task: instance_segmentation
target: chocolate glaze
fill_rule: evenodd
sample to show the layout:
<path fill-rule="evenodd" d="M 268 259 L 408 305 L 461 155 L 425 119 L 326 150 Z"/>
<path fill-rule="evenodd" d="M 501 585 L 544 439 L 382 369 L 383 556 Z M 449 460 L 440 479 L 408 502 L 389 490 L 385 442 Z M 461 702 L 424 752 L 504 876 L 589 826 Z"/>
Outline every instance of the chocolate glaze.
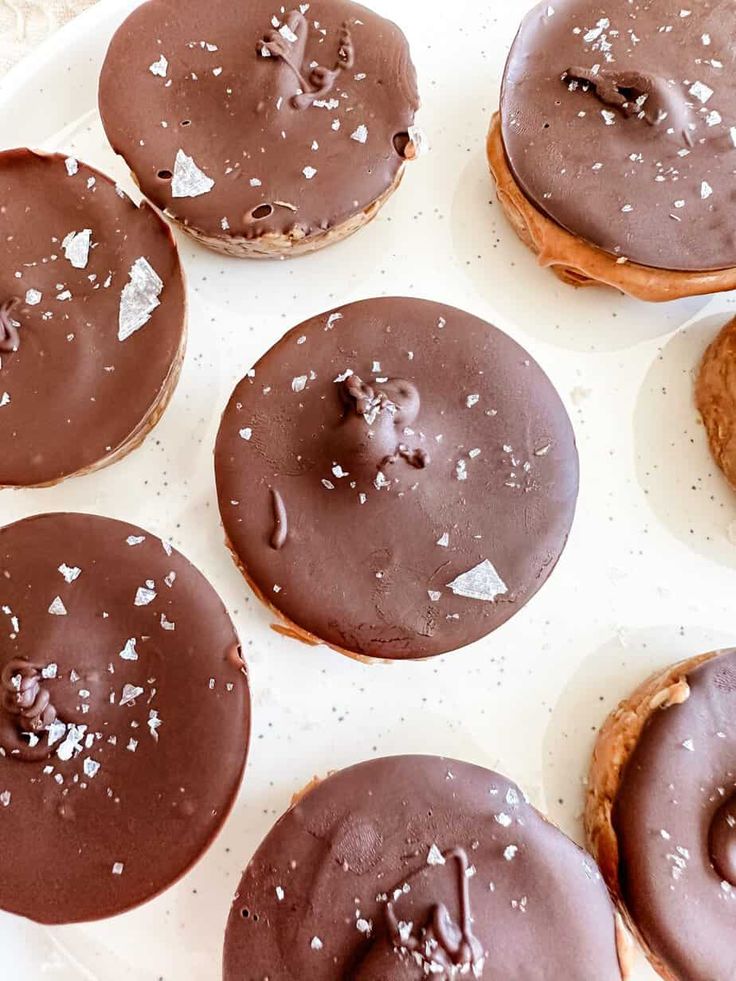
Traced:
<path fill-rule="evenodd" d="M 137 208 L 107 177 L 75 160 L 19 149 L 0 153 L 0 209 L 2 229 L 0 243 L 0 485 L 25 486 L 52 482 L 97 464 L 125 444 L 143 424 L 160 399 L 183 347 L 185 324 L 185 290 L 176 248 L 168 227 L 147 204 Z M 122 341 L 119 337 L 119 314 L 122 295 L 135 262 L 144 256 L 164 284 L 149 322 Z M 91 230 L 89 254 L 68 258 L 64 244 L 68 235 Z"/>
<path fill-rule="evenodd" d="M 209 0 L 205 16 L 198 0 L 149 0 L 133 12 L 113 38 L 100 80 L 100 109 L 109 140 L 135 173 L 145 194 L 161 209 L 209 236 L 257 238 L 265 234 L 315 234 L 339 225 L 374 202 L 393 184 L 405 159 L 393 143 L 397 135 L 406 137 L 418 105 L 415 74 L 405 37 L 395 25 L 351 0 L 313 0 L 306 10 L 278 7 L 264 0 Z M 194 197 L 173 197 L 175 160 L 181 149 L 215 185 Z"/>
<path fill-rule="evenodd" d="M 492 771 L 457 761 L 428 756 L 399 756 L 358 764 L 327 778 L 281 817 L 246 868 L 233 904 L 225 938 L 224 981 L 420 981 L 425 977 L 514 978 L 612 981 L 620 979 L 611 902 L 593 861 L 527 803 L 517 786 Z"/>
<path fill-rule="evenodd" d="M 735 841 L 736 813 L 736 650 L 730 650 L 698 666 L 686 677 L 691 693 L 685 702 L 657 712 L 646 725 L 629 760 L 614 805 L 613 820 L 620 851 L 620 878 L 624 901 L 648 946 L 676 977 L 692 981 L 708 981 L 736 977 L 736 884 Z"/>
<path fill-rule="evenodd" d="M 250 717 L 248 684 L 234 629 L 217 594 L 187 560 L 153 535 L 122 522 L 79 514 L 47 514 L 0 529 L 0 833 L 6 845 L 0 854 L 0 908 L 45 923 L 79 922 L 116 914 L 155 895 L 186 871 L 210 844 L 225 818 L 237 793 L 246 757 Z"/>
<path fill-rule="evenodd" d="M 504 77 L 501 102 L 504 145 L 516 182 L 535 206 L 567 230 L 611 254 L 660 269 L 696 272 L 736 267 L 736 232 L 732 218 L 732 187 L 736 158 L 736 66 L 730 52 L 736 25 L 736 7 L 722 0 L 704 0 L 684 5 L 678 0 L 544 0 L 525 17 L 510 54 Z"/>
<path fill-rule="evenodd" d="M 291 622 L 339 649 L 382 658 L 419 658 L 459 648 L 489 633 L 520 609 L 546 580 L 564 547 L 572 521 L 578 485 L 578 460 L 571 425 L 560 399 L 539 366 L 510 338 L 474 316 L 445 305 L 408 298 L 384 298 L 362 301 L 316 317 L 290 331 L 237 386 L 223 417 L 215 454 L 219 504 L 227 536 L 255 588 Z M 277 490 L 289 523 L 281 549 L 274 548 L 273 490 Z M 467 580 L 457 579 L 476 567 L 486 599 L 469 598 Z"/>

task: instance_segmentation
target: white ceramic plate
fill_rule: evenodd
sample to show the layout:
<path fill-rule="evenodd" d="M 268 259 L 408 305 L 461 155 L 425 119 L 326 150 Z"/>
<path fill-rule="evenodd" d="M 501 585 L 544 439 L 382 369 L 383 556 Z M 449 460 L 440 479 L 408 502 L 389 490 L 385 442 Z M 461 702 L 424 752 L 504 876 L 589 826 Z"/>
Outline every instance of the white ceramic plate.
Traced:
<path fill-rule="evenodd" d="M 154 981 L 215 981 L 219 978 L 223 929 L 239 875 L 255 848 L 295 791 L 316 774 L 376 755 L 418 751 L 449 755 L 500 769 L 518 781 L 555 822 L 579 841 L 584 776 L 595 727 L 613 704 L 655 666 L 734 641 L 733 598 L 736 563 L 736 502 L 711 463 L 692 403 L 690 371 L 733 305 L 731 296 L 651 307 L 604 291 L 576 292 L 560 284 L 518 243 L 493 198 L 484 158 L 484 134 L 497 97 L 505 56 L 526 2 L 458 0 L 440 7 L 436 0 L 373 0 L 375 8 L 398 19 L 412 42 L 424 104 L 421 120 L 432 151 L 411 168 L 401 189 L 373 224 L 342 245 L 294 262 L 266 264 L 223 259 L 181 240 L 191 295 L 191 339 L 181 383 L 165 418 L 140 450 L 110 469 L 48 490 L 0 493 L 1 523 L 46 510 L 84 510 L 126 519 L 168 537 L 209 576 L 235 617 L 248 659 L 254 699 L 252 752 L 239 802 L 215 845 L 182 883 L 139 910 L 102 923 L 47 930 L 0 914 L 0 943 L 4 977 Z M 382 293 L 419 295 L 462 306 L 508 331 L 540 361 L 560 389 L 576 426 L 583 467 L 579 512 L 568 549 L 549 583 L 521 614 L 486 640 L 464 651 L 425 663 L 366 666 L 323 649 L 308 649 L 269 630 L 269 616 L 250 594 L 223 546 L 213 483 L 212 449 L 222 409 L 236 380 L 284 331 L 310 315 L 355 299 Z M 131 186 L 126 170 L 107 147 L 96 110 L 97 77 L 109 38 L 136 0 L 103 0 L 14 70 L 0 86 L 0 140 L 4 146 L 29 145 L 72 152 Z"/>

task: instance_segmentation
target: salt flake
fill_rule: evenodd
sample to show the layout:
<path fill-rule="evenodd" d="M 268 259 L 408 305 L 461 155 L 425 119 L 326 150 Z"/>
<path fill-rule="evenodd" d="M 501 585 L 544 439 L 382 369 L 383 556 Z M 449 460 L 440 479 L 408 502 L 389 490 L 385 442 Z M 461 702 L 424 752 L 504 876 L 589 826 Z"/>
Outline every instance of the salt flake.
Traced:
<path fill-rule="evenodd" d="M 169 64 L 168 59 L 162 54 L 158 60 L 150 65 L 149 71 L 154 75 L 163 78 L 167 78 Z"/>
<path fill-rule="evenodd" d="M 176 198 L 197 197 L 210 192 L 215 185 L 215 181 L 204 173 L 197 165 L 194 160 L 181 149 L 179 149 L 176 157 L 171 188 L 172 197 Z"/>
<path fill-rule="evenodd" d="M 491 562 L 487 559 L 473 568 L 459 576 L 447 585 L 455 595 L 463 596 L 468 598 L 486 601 L 494 601 L 497 596 L 506 594 L 509 590 Z"/>
<path fill-rule="evenodd" d="M 153 312 L 160 304 L 159 298 L 164 286 L 163 282 L 149 263 L 144 257 L 139 257 L 132 266 L 129 273 L 130 281 L 122 290 L 119 309 L 118 340 L 124 341 L 148 323 Z"/>
<path fill-rule="evenodd" d="M 62 616 L 67 615 L 67 611 L 60 597 L 58 595 L 49 606 L 48 611 L 51 615 Z"/>

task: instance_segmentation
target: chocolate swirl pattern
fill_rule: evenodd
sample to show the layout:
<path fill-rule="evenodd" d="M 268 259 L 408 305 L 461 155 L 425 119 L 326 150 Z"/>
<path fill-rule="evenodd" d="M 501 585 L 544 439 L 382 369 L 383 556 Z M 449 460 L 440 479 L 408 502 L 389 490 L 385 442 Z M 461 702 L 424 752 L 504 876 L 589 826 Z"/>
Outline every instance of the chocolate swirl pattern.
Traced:
<path fill-rule="evenodd" d="M 57 721 L 57 712 L 52 702 L 48 681 L 55 670 L 44 669 L 23 659 L 13 658 L 5 665 L 0 673 L 0 753 L 4 753 L 14 760 L 32 762 L 46 759 L 52 752 L 53 741 L 51 729 Z M 65 726 L 57 726 L 62 733 L 66 731 Z"/>
<path fill-rule="evenodd" d="M 459 922 L 452 915 L 443 901 L 431 906 L 425 924 L 416 926 L 402 919 L 397 911 L 397 902 L 391 898 L 385 905 L 385 926 L 350 981 L 385 981 L 388 973 L 393 981 L 420 981 L 430 975 L 452 978 L 463 976 L 482 978 L 486 955 L 481 943 L 473 934 L 470 904 L 469 876 L 474 874 L 465 849 L 455 848 L 442 855 L 438 853 L 435 859 L 440 865 L 448 864 L 456 878 L 459 907 Z M 404 894 L 403 886 L 393 891 L 401 898 Z"/>
<path fill-rule="evenodd" d="M 56 718 L 56 711 L 52 704 L 49 690 L 41 684 L 42 677 L 40 669 L 26 661 L 12 658 L 4 667 L 0 676 L 3 691 L 2 706 L 7 713 L 17 718 L 19 727 L 24 731 L 37 733 L 50 725 Z"/>
<path fill-rule="evenodd" d="M 338 50 L 334 68 L 330 69 L 320 65 L 303 68 L 307 40 L 309 29 L 307 21 L 300 11 L 291 11 L 286 16 L 280 30 L 273 29 L 258 43 L 257 50 L 261 56 L 281 59 L 294 75 L 301 89 L 289 99 L 293 108 L 302 110 L 327 97 L 334 87 L 342 71 L 353 67 L 355 59 L 352 37 L 346 24 L 342 27 L 338 40 Z"/>

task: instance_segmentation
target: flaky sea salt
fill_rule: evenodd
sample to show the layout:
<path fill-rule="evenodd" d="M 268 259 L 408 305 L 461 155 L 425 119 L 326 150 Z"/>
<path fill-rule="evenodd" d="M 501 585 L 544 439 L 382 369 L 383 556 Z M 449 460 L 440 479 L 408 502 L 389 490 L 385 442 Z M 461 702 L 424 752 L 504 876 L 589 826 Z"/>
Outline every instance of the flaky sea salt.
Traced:
<path fill-rule="evenodd" d="M 156 591 L 147 582 L 146 586 L 138 588 L 135 596 L 134 603 L 135 606 L 145 606 L 150 604 L 156 597 Z"/>
<path fill-rule="evenodd" d="M 129 638 L 126 642 L 123 648 L 119 653 L 119 657 L 124 660 L 131 661 L 138 661 L 138 654 L 136 650 L 136 638 Z"/>
<path fill-rule="evenodd" d="M 497 596 L 506 594 L 509 590 L 495 568 L 489 560 L 485 560 L 473 568 L 459 576 L 447 585 L 455 595 L 463 596 L 468 598 L 486 601 L 493 601 Z"/>
<path fill-rule="evenodd" d="M 704 83 L 697 81 L 692 84 L 689 90 L 690 94 L 700 101 L 702 104 L 706 104 L 714 94 L 714 91 Z"/>
<path fill-rule="evenodd" d="M 62 616 L 67 615 L 67 611 L 63 602 L 59 596 L 56 596 L 48 608 L 49 613 L 56 616 Z"/>
<path fill-rule="evenodd" d="M 154 310 L 161 304 L 159 298 L 164 287 L 163 282 L 145 257 L 139 257 L 131 268 L 129 275 L 130 281 L 122 290 L 119 309 L 118 332 L 118 340 L 124 341 L 148 323 Z"/>
<path fill-rule="evenodd" d="M 215 181 L 201 170 L 192 158 L 185 153 L 183 149 L 179 149 L 175 161 L 171 188 L 172 198 L 191 198 L 198 197 L 210 192 L 215 185 Z"/>
<path fill-rule="evenodd" d="M 163 78 L 167 78 L 169 64 L 168 59 L 162 54 L 157 61 L 150 65 L 149 71 L 154 75 Z"/>

